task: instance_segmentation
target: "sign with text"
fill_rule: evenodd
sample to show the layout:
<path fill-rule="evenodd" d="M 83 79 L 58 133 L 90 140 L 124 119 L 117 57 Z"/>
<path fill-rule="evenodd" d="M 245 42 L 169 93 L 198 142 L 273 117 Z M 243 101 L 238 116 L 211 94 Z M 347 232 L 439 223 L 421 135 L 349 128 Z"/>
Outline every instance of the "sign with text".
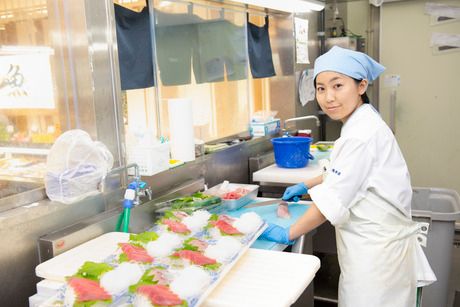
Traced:
<path fill-rule="evenodd" d="M 31 109 L 41 108 L 50 109 L 55 108 L 55 104 L 50 59 L 50 53 L 42 52 L 33 53 L 33 51 L 28 53 L 14 55 L 10 54 L 6 55 L 0 55 L 0 109 L 20 109 L 33 108 Z"/>

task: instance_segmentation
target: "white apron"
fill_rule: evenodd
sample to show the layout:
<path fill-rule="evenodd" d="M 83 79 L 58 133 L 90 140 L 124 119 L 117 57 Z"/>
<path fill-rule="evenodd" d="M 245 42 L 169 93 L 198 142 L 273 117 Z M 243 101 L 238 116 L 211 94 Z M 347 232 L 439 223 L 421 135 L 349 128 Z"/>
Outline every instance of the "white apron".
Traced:
<path fill-rule="evenodd" d="M 416 306 L 416 287 L 428 285 L 436 280 L 436 279 L 417 240 L 417 234 L 421 232 L 419 224 L 412 221 L 384 199 L 369 191 L 367 196 L 350 209 L 350 217 L 348 221 L 336 226 L 338 257 L 340 269 L 338 307 L 411 307 Z"/>

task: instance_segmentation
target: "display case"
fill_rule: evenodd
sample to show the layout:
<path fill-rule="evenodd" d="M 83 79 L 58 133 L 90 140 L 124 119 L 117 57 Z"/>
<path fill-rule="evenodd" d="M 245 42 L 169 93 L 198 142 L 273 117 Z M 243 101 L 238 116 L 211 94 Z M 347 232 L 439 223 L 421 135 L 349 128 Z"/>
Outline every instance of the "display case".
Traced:
<path fill-rule="evenodd" d="M 32 202 L 45 193 L 32 193 L 38 189 L 43 189 L 47 156 L 54 142 L 63 132 L 73 129 L 80 129 L 89 133 L 92 139 L 100 141 L 106 145 L 114 156 L 116 167 L 124 164 L 122 128 L 121 126 L 119 78 L 114 35 L 114 22 L 107 16 L 113 16 L 113 1 L 101 1 L 27 0 L 23 1 L 5 0 L 0 2 L 0 212 L 5 210 L 1 205 L 9 199 L 7 209 L 13 204 Z M 27 192 L 34 196 L 22 201 L 10 198 Z"/>
<path fill-rule="evenodd" d="M 52 68 L 52 62 L 54 55 L 53 48 L 46 46 L 31 46 L 5 45 L 0 47 L 0 199 L 42 187 L 45 172 L 47 155 L 52 144 L 61 132 L 60 121 L 63 116 L 59 110 L 57 103 Z"/>

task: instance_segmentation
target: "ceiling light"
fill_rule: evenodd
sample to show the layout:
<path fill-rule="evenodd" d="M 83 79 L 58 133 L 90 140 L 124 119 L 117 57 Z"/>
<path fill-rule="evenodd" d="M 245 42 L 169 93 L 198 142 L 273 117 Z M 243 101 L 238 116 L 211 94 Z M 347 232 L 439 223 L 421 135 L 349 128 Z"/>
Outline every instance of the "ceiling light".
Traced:
<path fill-rule="evenodd" d="M 325 5 L 324 2 L 319 1 L 315 0 L 234 0 L 232 1 L 251 5 L 282 11 L 292 13 L 301 13 L 313 11 L 319 11 L 323 10 Z"/>

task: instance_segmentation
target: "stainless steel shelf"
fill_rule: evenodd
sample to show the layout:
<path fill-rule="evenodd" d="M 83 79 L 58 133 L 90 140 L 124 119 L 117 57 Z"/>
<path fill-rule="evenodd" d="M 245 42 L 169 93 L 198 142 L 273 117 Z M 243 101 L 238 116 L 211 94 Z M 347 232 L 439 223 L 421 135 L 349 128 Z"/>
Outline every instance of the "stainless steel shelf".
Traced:
<path fill-rule="evenodd" d="M 22 154 L 37 155 L 42 155 L 47 156 L 50 150 L 51 149 L 45 148 L 38 148 L 20 147 L 0 147 L 0 153 Z"/>

